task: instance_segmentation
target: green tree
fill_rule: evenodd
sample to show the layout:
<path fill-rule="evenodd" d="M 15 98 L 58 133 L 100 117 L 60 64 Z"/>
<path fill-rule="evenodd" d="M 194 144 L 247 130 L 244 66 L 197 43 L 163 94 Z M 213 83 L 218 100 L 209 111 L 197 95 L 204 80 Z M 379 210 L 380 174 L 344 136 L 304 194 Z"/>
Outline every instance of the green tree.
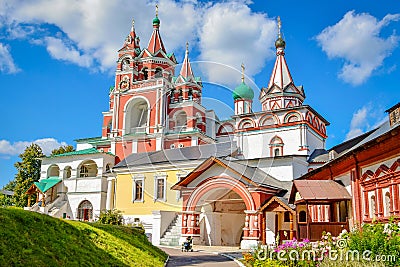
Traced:
<path fill-rule="evenodd" d="M 0 193 L 0 206 L 10 206 L 14 205 L 13 197 L 12 196 L 8 196 Z M 14 191 L 16 184 L 15 180 L 10 180 L 9 183 L 4 186 L 1 190 Z"/>
<path fill-rule="evenodd" d="M 62 146 L 56 149 L 52 150 L 51 155 L 52 156 L 61 154 L 74 151 L 75 150 L 73 146 L 71 145 L 65 145 L 67 146 Z"/>
<path fill-rule="evenodd" d="M 40 158 L 44 157 L 42 150 L 37 144 L 32 144 L 27 147 L 23 153 L 19 155 L 21 161 L 14 164 L 18 172 L 15 177 L 14 199 L 15 205 L 19 207 L 23 207 L 27 205 L 27 201 L 28 197 L 25 193 L 33 183 L 39 180 L 40 176 L 40 171 L 41 163 Z M 35 196 L 31 196 L 34 198 L 32 201 L 34 202 L 35 200 Z"/>

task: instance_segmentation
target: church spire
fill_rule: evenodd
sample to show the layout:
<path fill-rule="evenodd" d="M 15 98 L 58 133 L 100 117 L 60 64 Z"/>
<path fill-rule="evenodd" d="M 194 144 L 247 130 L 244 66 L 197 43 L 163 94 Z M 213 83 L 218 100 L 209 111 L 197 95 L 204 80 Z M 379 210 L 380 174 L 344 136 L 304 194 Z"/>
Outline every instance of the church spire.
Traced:
<path fill-rule="evenodd" d="M 160 20 L 158 17 L 158 4 L 156 4 L 156 15 L 152 22 L 153 24 L 153 32 L 149 42 L 147 50 L 153 54 L 155 54 L 157 51 L 162 50 L 165 54 L 166 52 L 166 51 L 161 38 L 160 33 L 159 35 Z"/>
<path fill-rule="evenodd" d="M 263 89 L 261 94 L 260 99 L 263 105 L 263 110 L 269 110 L 273 109 L 286 108 L 292 106 L 297 106 L 301 105 L 305 97 L 304 92 L 302 86 L 297 87 L 295 85 L 287 64 L 285 57 L 285 53 L 286 43 L 282 36 L 282 25 L 280 17 L 277 18 L 278 30 L 278 36 L 275 42 L 276 52 L 276 59 L 275 63 L 268 85 L 268 87 Z"/>
<path fill-rule="evenodd" d="M 281 28 L 281 21 L 279 16 L 278 18 L 278 37 L 276 41 L 275 40 L 276 54 L 277 56 L 274 68 L 269 83 L 268 88 L 270 88 L 275 85 L 281 89 L 283 90 L 286 87 L 293 82 L 289 69 L 284 56 L 285 54 L 284 49 L 285 51 L 286 44 L 283 38 L 282 39 Z"/>
<path fill-rule="evenodd" d="M 191 65 L 189 58 L 189 44 L 187 41 L 186 46 L 185 56 L 180 73 L 180 75 L 186 79 L 186 80 L 190 77 L 194 77 Z"/>

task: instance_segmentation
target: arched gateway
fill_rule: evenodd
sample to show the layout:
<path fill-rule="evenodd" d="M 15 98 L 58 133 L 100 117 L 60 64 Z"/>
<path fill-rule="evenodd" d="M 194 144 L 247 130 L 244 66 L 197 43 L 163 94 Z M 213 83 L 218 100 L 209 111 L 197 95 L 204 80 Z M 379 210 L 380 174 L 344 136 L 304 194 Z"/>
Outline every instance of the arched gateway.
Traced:
<path fill-rule="evenodd" d="M 196 244 L 223 246 L 241 246 L 241 248 L 247 248 L 255 246 L 263 239 L 263 228 L 264 212 L 259 208 L 272 197 L 285 191 L 285 189 L 278 186 L 279 181 L 256 169 L 239 163 L 211 157 L 190 173 L 185 179 L 174 185 L 172 189 L 181 190 L 183 198 L 182 219 L 182 239 L 192 235 Z"/>

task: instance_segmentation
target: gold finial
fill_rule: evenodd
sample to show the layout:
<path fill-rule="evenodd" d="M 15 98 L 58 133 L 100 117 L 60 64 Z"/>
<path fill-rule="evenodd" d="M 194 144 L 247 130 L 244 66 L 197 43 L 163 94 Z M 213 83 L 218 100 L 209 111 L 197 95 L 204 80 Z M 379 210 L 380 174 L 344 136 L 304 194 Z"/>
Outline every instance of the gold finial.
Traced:
<path fill-rule="evenodd" d="M 245 79 L 244 73 L 245 69 L 244 63 L 241 64 L 242 73 L 242 77 L 241 78 L 243 84 Z"/>
<path fill-rule="evenodd" d="M 188 54 L 189 50 L 188 52 L 189 47 L 189 43 L 187 41 L 186 43 L 186 54 Z"/>
<path fill-rule="evenodd" d="M 278 29 L 278 36 L 281 37 L 281 21 L 280 16 L 277 17 Z"/>
<path fill-rule="evenodd" d="M 156 17 L 158 17 L 158 4 L 156 4 Z"/>
<path fill-rule="evenodd" d="M 133 17 L 132 22 L 132 30 L 133 32 L 134 28 L 135 21 Z"/>

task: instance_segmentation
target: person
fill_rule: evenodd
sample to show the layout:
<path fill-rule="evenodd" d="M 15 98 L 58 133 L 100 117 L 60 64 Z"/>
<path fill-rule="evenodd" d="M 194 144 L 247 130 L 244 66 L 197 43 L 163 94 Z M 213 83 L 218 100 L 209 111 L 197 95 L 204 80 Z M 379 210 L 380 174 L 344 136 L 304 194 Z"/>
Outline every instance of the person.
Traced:
<path fill-rule="evenodd" d="M 192 238 L 191 236 L 188 236 L 182 246 L 182 251 L 193 251 L 192 244 L 193 239 Z"/>

